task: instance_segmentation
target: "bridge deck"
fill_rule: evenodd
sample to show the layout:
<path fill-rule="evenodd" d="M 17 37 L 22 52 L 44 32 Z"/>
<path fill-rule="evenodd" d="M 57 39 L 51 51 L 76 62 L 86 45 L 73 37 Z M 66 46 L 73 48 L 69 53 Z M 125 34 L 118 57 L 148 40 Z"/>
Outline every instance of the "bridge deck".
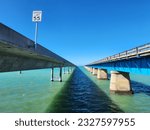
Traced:
<path fill-rule="evenodd" d="M 103 63 L 112 62 L 120 60 L 135 58 L 145 57 L 146 56 L 150 56 L 150 43 L 146 43 L 148 44 L 145 44 L 141 46 L 128 50 L 114 55 L 112 56 L 107 57 L 103 59 L 93 62 L 87 65 L 94 65 Z"/>
<path fill-rule="evenodd" d="M 35 47 L 34 42 L 31 40 L 22 35 L 8 27 L 0 23 L 0 72 L 11 71 L 21 70 L 36 69 L 46 68 L 62 66 L 75 66 L 70 62 L 68 61 L 54 53 L 45 48 L 39 44 L 37 44 L 36 50 Z"/>
<path fill-rule="evenodd" d="M 147 44 L 131 49 L 115 55 L 111 56 L 105 58 L 91 63 L 85 66 L 91 66 L 89 67 L 97 68 L 106 69 L 110 71 L 113 70 L 127 72 L 142 74 L 146 74 L 150 75 L 150 43 L 147 43 Z"/>

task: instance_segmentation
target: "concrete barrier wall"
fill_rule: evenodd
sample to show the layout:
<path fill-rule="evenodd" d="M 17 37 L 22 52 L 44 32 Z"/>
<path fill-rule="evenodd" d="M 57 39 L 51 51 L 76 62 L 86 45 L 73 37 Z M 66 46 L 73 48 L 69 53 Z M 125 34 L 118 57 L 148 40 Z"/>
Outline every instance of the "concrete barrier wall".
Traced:
<path fill-rule="evenodd" d="M 4 43 L 17 48 L 19 49 L 23 49 L 27 51 L 28 53 L 28 51 L 33 53 L 37 53 L 44 56 L 48 57 L 54 60 L 54 61 L 65 65 L 71 66 L 74 65 L 70 62 L 61 57 L 49 50 L 39 44 L 38 43 L 35 51 L 34 42 L 35 41 L 33 41 L 19 33 L 12 29 L 6 26 L 1 23 L 0 24 L 0 44 Z"/>
<path fill-rule="evenodd" d="M 32 47 L 34 46 L 34 42 L 26 37 L 22 35 L 14 30 L 6 26 L 1 23 L 0 24 L 0 40 L 2 40 L 9 43 L 10 44 L 23 48 L 27 48 L 32 50 L 34 48 L 29 48 L 29 46 L 33 46 Z"/>

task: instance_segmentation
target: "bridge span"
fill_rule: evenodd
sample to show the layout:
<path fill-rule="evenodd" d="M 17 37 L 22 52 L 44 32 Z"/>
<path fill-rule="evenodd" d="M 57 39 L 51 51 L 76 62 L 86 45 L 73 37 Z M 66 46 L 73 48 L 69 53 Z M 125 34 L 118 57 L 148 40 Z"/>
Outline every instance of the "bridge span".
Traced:
<path fill-rule="evenodd" d="M 49 50 L 39 44 L 38 43 L 35 50 L 35 46 L 34 41 L 31 40 L 21 34 L 10 28 L 1 23 L 0 24 L 0 72 L 19 71 L 25 70 L 40 69 L 47 68 L 51 68 L 51 75 L 52 79 L 51 80 L 53 81 L 53 72 L 56 67 L 60 68 L 60 74 L 59 80 L 62 81 L 62 68 L 68 67 L 70 68 L 75 67 L 75 65 L 67 60 Z"/>
<path fill-rule="evenodd" d="M 96 61 L 86 65 L 85 68 L 89 71 L 94 75 L 97 75 L 97 78 L 102 80 L 103 79 L 108 79 L 108 72 L 109 70 L 111 74 L 110 83 L 110 90 L 111 92 L 124 93 L 133 93 L 132 88 L 130 82 L 130 77 L 129 73 L 134 73 L 145 74 L 150 75 L 150 43 L 148 43 L 141 46 L 136 47 L 132 49 L 125 51 L 121 53 L 116 54 L 112 56 L 107 57 L 103 59 Z"/>

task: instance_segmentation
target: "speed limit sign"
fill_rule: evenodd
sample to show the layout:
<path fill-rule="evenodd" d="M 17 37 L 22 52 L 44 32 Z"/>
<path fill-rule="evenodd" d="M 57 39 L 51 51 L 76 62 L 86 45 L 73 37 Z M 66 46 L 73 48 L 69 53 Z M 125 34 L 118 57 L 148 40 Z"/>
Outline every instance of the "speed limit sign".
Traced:
<path fill-rule="evenodd" d="M 34 22 L 41 22 L 42 18 L 42 11 L 33 11 L 32 20 Z"/>

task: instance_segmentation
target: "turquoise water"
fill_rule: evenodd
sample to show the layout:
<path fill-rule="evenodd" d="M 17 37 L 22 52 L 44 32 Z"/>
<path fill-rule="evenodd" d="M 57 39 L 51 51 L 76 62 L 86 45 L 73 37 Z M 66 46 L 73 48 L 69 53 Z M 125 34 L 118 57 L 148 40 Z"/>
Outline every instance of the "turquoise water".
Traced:
<path fill-rule="evenodd" d="M 133 95 L 125 95 L 111 94 L 109 90 L 109 88 L 110 80 L 97 80 L 96 76 L 93 76 L 90 72 L 86 71 L 83 67 L 78 68 L 80 69 L 76 69 L 73 75 L 69 86 L 62 89 L 61 93 L 58 94 L 48 112 L 150 112 L 150 101 L 149 103 L 150 97 L 150 83 L 149 76 L 137 75 L 130 75 L 132 80 L 131 83 L 134 93 Z M 143 83 L 138 83 L 139 81 Z"/>
<path fill-rule="evenodd" d="M 110 80 L 104 81 L 106 80 L 96 80 L 98 79 L 94 76 L 93 76 L 88 72 L 83 69 L 81 70 L 98 86 L 101 90 L 105 92 L 108 97 L 116 104 L 117 104 L 118 107 L 125 112 L 150 112 L 150 80 L 150 76 L 142 75 L 130 74 L 131 81 L 131 85 L 134 92 L 134 94 L 132 95 L 125 95 L 111 94 L 109 90 L 109 88 Z"/>
<path fill-rule="evenodd" d="M 55 96 L 67 82 L 71 74 L 63 74 L 63 82 L 61 82 L 61 83 L 57 81 L 53 82 L 50 81 L 50 69 L 44 69 L 40 70 L 36 70 L 26 71 L 22 71 L 22 74 L 19 74 L 19 72 L 15 72 L 1 73 L 0 76 L 0 112 L 45 112 L 47 108 L 51 103 L 51 102 Z M 58 77 L 58 71 L 59 70 L 55 69 L 55 75 L 54 73 L 56 80 Z"/>
<path fill-rule="evenodd" d="M 110 80 L 97 80 L 97 78 L 87 71 L 82 67 L 81 67 L 74 70 L 74 73 L 70 74 L 63 74 L 63 82 L 57 82 L 59 81 L 51 82 L 50 79 L 50 69 L 37 70 L 27 71 L 23 71 L 21 75 L 19 72 L 0 73 L 0 112 L 150 112 L 150 77 L 141 75 L 130 75 L 132 80 L 131 84 L 134 91 L 134 95 L 126 95 L 110 94 L 109 90 L 109 86 Z M 58 79 L 58 71 L 59 70 L 55 69 L 55 78 Z"/>

